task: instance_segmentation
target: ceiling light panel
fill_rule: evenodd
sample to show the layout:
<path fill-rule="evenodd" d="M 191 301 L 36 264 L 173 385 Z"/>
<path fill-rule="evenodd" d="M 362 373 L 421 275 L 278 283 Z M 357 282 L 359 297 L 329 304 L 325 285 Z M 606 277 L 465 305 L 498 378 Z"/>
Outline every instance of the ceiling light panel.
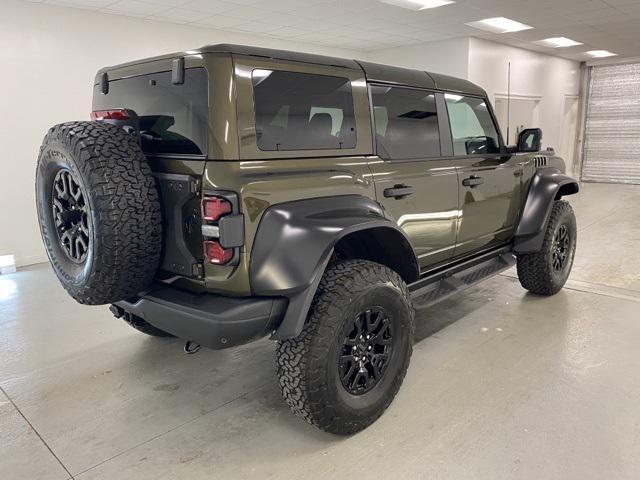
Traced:
<path fill-rule="evenodd" d="M 503 17 L 497 17 L 493 18 L 489 18 L 465 24 L 471 27 L 494 33 L 512 33 L 532 29 L 533 27 L 514 20 Z"/>
<path fill-rule="evenodd" d="M 583 45 L 583 43 L 575 41 L 571 39 L 564 37 L 554 37 L 534 42 L 540 45 L 555 48 L 563 48 L 575 46 Z"/>
<path fill-rule="evenodd" d="M 404 8 L 418 11 L 428 9 L 439 7 L 455 3 L 455 1 L 451 0 L 379 0 L 380 2 Z"/>
<path fill-rule="evenodd" d="M 617 56 L 617 54 L 606 50 L 592 50 L 585 53 L 587 54 L 594 58 L 604 58 L 608 57 Z"/>

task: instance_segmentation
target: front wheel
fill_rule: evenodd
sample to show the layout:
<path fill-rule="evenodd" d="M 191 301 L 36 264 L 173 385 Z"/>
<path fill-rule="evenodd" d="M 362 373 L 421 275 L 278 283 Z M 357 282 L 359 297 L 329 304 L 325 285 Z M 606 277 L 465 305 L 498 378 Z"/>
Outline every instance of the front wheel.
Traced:
<path fill-rule="evenodd" d="M 567 280 L 571 270 L 575 254 L 577 235 L 576 219 L 570 204 L 565 201 L 555 201 L 550 215 L 541 250 L 536 253 L 517 255 L 517 269 L 518 277 L 522 286 L 531 292 L 540 295 L 552 295 L 556 293 L 563 287 Z"/>
<path fill-rule="evenodd" d="M 292 411 L 320 429 L 336 434 L 347 435 L 363 430 L 381 416 L 397 394 L 407 370 L 411 354 L 414 330 L 414 313 L 407 287 L 397 273 L 386 267 L 369 261 L 349 260 L 330 265 L 325 273 L 319 286 L 302 333 L 298 337 L 279 342 L 276 353 L 277 371 L 283 396 Z"/>

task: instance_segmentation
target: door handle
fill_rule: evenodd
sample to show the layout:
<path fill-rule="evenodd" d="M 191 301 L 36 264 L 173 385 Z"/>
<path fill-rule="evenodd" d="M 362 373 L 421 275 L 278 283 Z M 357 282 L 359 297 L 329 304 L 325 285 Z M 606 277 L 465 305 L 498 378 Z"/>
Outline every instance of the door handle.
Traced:
<path fill-rule="evenodd" d="M 414 193 L 413 187 L 402 184 L 400 185 L 396 185 L 391 188 L 387 188 L 383 190 L 384 197 L 400 199 L 410 195 Z"/>
<path fill-rule="evenodd" d="M 469 187 L 473 187 L 484 183 L 484 180 L 480 177 L 473 175 L 470 177 L 466 178 L 462 181 L 462 185 L 465 186 Z"/>

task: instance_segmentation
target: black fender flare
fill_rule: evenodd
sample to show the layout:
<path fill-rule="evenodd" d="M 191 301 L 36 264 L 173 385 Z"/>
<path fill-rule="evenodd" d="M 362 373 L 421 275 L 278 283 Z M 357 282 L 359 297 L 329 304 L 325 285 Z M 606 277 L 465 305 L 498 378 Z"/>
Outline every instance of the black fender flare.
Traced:
<path fill-rule="evenodd" d="M 393 219 L 387 217 L 383 209 L 372 199 L 359 195 L 341 195 L 288 202 L 274 205 L 268 208 L 261 218 L 253 244 L 249 270 L 252 294 L 262 296 L 286 296 L 289 300 L 287 312 L 271 338 L 283 339 L 297 336 L 302 330 L 311 302 L 337 242 L 350 233 L 369 229 L 382 228 L 396 230 L 406 241 L 406 245 L 410 245 L 409 240 Z M 405 261 L 410 262 L 416 280 L 419 274 L 418 262 L 413 249 L 409 249 L 411 253 Z"/>
<path fill-rule="evenodd" d="M 553 166 L 537 170 L 531 181 L 520 219 L 514 237 L 514 252 L 518 254 L 537 252 L 541 249 L 548 221 L 554 201 L 564 196 L 579 193 L 579 183 Z"/>

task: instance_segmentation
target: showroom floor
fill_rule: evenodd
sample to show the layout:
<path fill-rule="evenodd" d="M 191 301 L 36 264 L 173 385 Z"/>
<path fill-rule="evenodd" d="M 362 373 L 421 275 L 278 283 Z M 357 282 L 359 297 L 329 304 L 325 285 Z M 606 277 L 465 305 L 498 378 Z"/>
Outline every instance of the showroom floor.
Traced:
<path fill-rule="evenodd" d="M 358 478 L 431 478 L 474 479 L 519 478 L 569 479 L 636 478 L 640 468 L 640 350 L 640 289 L 640 186 L 586 184 L 573 202 L 579 223 L 579 243 L 573 273 L 567 287 L 555 297 L 541 298 L 526 294 L 510 271 L 418 315 L 418 336 L 409 372 L 396 401 L 376 424 L 352 438 L 339 438 L 318 431 L 291 415 L 280 397 L 272 363 L 274 344 L 266 340 L 228 351 L 204 350 L 193 356 L 182 354 L 182 341 L 147 338 L 112 317 L 105 307 L 84 307 L 74 303 L 61 288 L 47 265 L 37 265 L 0 279 L 0 479 L 113 479 Z"/>

